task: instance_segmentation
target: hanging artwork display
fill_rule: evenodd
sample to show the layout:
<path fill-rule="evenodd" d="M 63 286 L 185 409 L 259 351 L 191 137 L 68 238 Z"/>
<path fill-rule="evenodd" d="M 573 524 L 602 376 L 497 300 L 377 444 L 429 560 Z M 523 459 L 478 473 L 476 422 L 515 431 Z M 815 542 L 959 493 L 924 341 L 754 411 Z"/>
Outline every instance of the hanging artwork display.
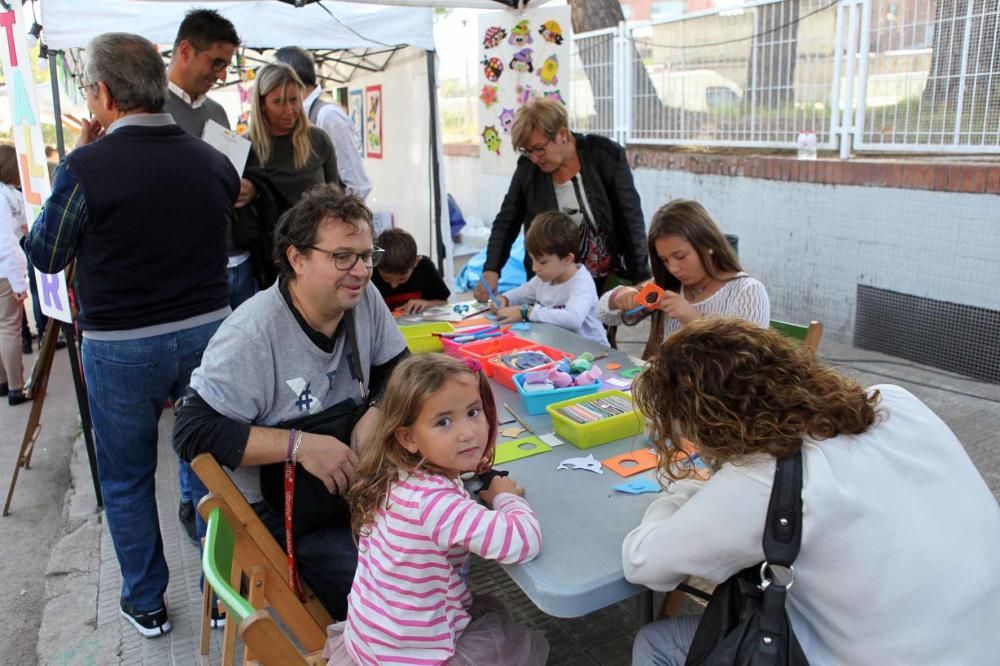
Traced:
<path fill-rule="evenodd" d="M 381 159 L 383 155 L 382 110 L 382 85 L 366 86 L 364 103 L 365 115 L 365 140 L 367 158 Z"/>
<path fill-rule="evenodd" d="M 568 6 L 514 11 L 484 12 L 479 17 L 479 101 L 477 111 L 482 172 L 509 175 L 513 173 L 519 155 L 512 146 L 511 130 L 518 109 L 534 97 L 546 96 L 567 105 L 569 86 L 568 72 L 560 70 L 568 65 L 570 58 L 570 10 Z"/>
<path fill-rule="evenodd" d="M 348 113 L 352 126 L 352 138 L 355 149 L 363 159 L 365 156 L 365 149 L 364 130 L 365 126 L 364 103 L 364 94 L 362 89 L 350 89 L 348 97 Z"/>

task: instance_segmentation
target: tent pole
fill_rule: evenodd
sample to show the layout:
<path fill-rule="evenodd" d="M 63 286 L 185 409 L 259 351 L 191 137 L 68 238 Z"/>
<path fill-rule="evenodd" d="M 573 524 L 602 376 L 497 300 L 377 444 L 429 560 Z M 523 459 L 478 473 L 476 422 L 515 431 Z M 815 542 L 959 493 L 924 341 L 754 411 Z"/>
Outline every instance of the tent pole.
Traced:
<path fill-rule="evenodd" d="M 56 137 L 57 149 L 60 161 L 65 157 L 65 145 L 63 128 L 62 123 L 61 104 L 59 91 L 57 65 L 56 60 L 60 52 L 50 50 L 48 56 L 51 89 L 53 102 L 54 120 Z"/>
<path fill-rule="evenodd" d="M 439 272 L 444 274 L 444 263 L 445 259 L 451 260 L 447 253 L 442 231 L 442 208 L 441 191 L 442 187 L 440 175 L 441 164 L 438 148 L 438 116 L 436 92 L 436 72 L 435 51 L 426 51 L 428 84 L 429 89 L 430 123 L 429 129 L 431 156 L 433 219 L 435 232 L 434 239 L 436 245 L 438 258 L 437 263 Z"/>

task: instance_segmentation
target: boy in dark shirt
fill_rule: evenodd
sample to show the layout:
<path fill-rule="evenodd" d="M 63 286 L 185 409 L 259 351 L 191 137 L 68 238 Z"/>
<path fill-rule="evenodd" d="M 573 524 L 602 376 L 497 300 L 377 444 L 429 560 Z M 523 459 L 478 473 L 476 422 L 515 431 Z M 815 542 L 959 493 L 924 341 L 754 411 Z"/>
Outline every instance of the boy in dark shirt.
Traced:
<path fill-rule="evenodd" d="M 409 233 L 401 229 L 395 228 L 381 232 L 374 244 L 386 251 L 372 276 L 372 280 L 390 310 L 401 309 L 408 314 L 418 313 L 430 307 L 446 304 L 451 292 L 428 257 L 418 255 L 415 241 Z"/>

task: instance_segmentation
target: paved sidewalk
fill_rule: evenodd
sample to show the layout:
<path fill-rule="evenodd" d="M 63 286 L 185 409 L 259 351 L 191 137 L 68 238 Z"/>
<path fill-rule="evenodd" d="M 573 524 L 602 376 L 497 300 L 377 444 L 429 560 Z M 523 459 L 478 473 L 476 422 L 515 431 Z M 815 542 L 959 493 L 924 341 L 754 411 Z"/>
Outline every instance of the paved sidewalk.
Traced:
<path fill-rule="evenodd" d="M 90 555 L 100 567 L 81 564 L 72 570 L 81 577 L 77 589 L 97 590 L 96 599 L 79 593 L 76 605 L 66 603 L 67 595 L 50 595 L 37 648 L 41 663 L 66 664 L 188 665 L 197 663 L 200 599 L 198 585 L 200 571 L 197 550 L 184 534 L 177 519 L 176 458 L 168 442 L 173 419 L 165 413 L 160 430 L 160 464 L 157 477 L 157 493 L 165 551 L 171 574 L 167 600 L 174 632 L 164 638 L 144 639 L 118 615 L 120 576 L 109 535 L 89 504 Z M 933 370 L 912 366 L 898 359 L 862 351 L 827 341 L 821 348 L 825 357 L 851 360 L 851 365 L 865 370 L 843 369 L 866 383 L 900 383 L 924 400 L 954 429 L 997 498 L 1000 493 L 1000 386 L 944 376 Z M 636 622 L 634 603 L 625 602 L 574 620 L 561 620 L 541 614 L 497 565 L 479 561 L 472 568 L 473 591 L 493 594 L 506 602 L 516 620 L 544 630 L 552 648 L 550 664 L 595 665 L 629 665 Z M 643 327 L 619 331 L 620 348 L 635 355 L 642 351 L 639 341 L 646 339 Z M 85 563 L 86 543 L 67 554 L 56 547 L 49 565 L 49 572 L 65 571 L 65 558 L 72 556 Z M 77 481 L 70 497 L 78 515 L 87 515 L 89 478 Z M 72 465 L 74 478 L 87 473 L 85 458 L 78 454 Z M 221 631 L 213 631 L 212 663 L 219 663 Z M 948 390 L 990 398 L 992 403 Z M 52 574 L 48 583 L 50 589 L 56 588 Z"/>

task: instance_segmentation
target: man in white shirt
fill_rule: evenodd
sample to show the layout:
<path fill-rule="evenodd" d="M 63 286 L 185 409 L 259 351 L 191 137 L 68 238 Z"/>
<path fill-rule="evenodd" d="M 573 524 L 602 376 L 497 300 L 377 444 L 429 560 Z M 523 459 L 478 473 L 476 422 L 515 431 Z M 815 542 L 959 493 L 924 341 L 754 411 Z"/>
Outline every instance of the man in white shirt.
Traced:
<path fill-rule="evenodd" d="M 318 86 L 314 60 L 310 52 L 298 47 L 283 47 L 275 52 L 275 59 L 292 67 L 305 85 L 303 106 L 311 123 L 324 130 L 329 136 L 334 145 L 339 175 L 347 193 L 356 195 L 364 200 L 372 189 L 372 185 L 364 170 L 361 158 L 353 142 L 353 127 L 350 119 L 340 105 L 320 99 L 322 89 Z"/>

